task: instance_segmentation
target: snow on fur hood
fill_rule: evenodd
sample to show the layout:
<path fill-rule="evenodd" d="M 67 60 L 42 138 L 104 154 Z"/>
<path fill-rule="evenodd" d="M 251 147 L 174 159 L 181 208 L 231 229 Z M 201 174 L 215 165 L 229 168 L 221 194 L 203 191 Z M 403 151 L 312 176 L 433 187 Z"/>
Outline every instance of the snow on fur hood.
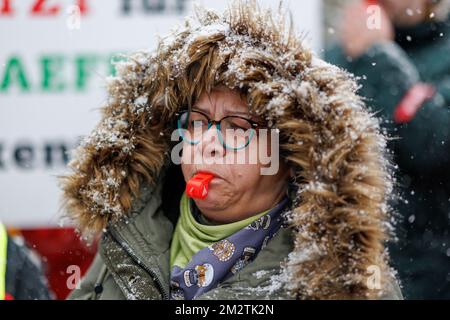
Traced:
<path fill-rule="evenodd" d="M 201 93 L 220 84 L 239 89 L 246 94 L 251 110 L 267 119 L 270 127 L 280 129 L 280 153 L 295 170 L 298 187 L 298 198 L 289 217 L 292 230 L 295 234 L 295 248 L 284 265 L 286 286 L 299 298 L 314 299 L 345 298 L 377 298 L 383 290 L 370 289 L 367 283 L 370 269 L 375 268 L 385 275 L 390 274 L 384 246 L 389 229 L 390 210 L 387 204 L 392 184 L 385 148 L 385 137 L 379 132 L 379 125 L 356 94 L 357 86 L 353 78 L 343 71 L 320 60 L 307 49 L 282 13 L 259 8 L 254 1 L 237 1 L 222 15 L 206 9 L 196 9 L 196 14 L 162 40 L 155 51 L 134 53 L 124 62 L 117 63 L 117 75 L 109 79 L 107 85 L 109 98 L 102 110 L 102 119 L 96 128 L 78 147 L 70 164 L 72 171 L 61 179 L 64 207 L 68 215 L 77 222 L 81 230 L 99 232 L 105 227 L 126 216 L 144 184 L 155 184 L 164 166 L 170 159 L 170 139 L 176 112 L 195 101 Z"/>

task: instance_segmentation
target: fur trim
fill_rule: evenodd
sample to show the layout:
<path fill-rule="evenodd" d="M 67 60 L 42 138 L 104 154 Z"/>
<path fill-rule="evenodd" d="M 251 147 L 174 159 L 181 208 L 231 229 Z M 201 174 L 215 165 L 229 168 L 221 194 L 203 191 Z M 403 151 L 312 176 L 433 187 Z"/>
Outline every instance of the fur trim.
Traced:
<path fill-rule="evenodd" d="M 162 38 L 156 51 L 135 53 L 124 62 L 117 64 L 117 75 L 108 81 L 109 100 L 103 109 L 102 122 L 79 147 L 70 166 L 74 171 L 61 179 L 65 207 L 70 216 L 78 222 L 81 229 L 98 231 L 129 213 L 143 183 L 155 184 L 163 165 L 169 161 L 170 139 L 176 112 L 183 106 L 189 105 L 205 91 L 222 84 L 245 93 L 252 111 L 266 118 L 270 127 L 279 129 L 281 153 L 295 170 L 299 190 L 297 203 L 290 216 L 291 225 L 296 236 L 295 247 L 284 268 L 288 289 L 299 298 L 315 299 L 346 298 L 376 298 L 381 290 L 369 290 L 367 284 L 367 267 L 377 265 L 382 272 L 387 272 L 383 243 L 386 239 L 387 199 L 392 185 L 385 153 L 385 139 L 380 133 L 378 123 L 366 109 L 363 102 L 356 94 L 357 84 L 347 73 L 314 57 L 294 31 L 291 22 L 284 20 L 285 13 L 280 11 L 276 14 L 259 8 L 254 1 L 237 1 L 222 15 L 206 9 L 196 9 L 196 18 L 190 18 L 169 36 Z"/>

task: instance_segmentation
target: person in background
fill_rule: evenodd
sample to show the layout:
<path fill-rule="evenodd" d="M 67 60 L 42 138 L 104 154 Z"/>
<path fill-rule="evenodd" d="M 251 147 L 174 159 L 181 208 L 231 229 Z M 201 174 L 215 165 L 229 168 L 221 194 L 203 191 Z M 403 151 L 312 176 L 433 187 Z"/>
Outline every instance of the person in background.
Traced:
<path fill-rule="evenodd" d="M 396 208 L 402 216 L 397 232 L 400 241 L 390 249 L 394 262 L 404 283 L 405 298 L 422 299 L 427 298 L 450 299 L 450 122 L 450 25 L 448 17 L 449 1 L 411 0 L 381 0 L 377 2 L 355 1 L 345 8 L 339 35 L 339 42 L 328 48 L 325 53 L 325 60 L 338 65 L 359 77 L 361 86 L 359 92 L 382 118 L 384 127 L 392 137 L 391 149 L 399 166 L 398 182 L 403 194 Z M 378 4 L 379 24 L 373 28 L 367 23 L 372 11 L 367 7 L 372 4 Z"/>
<path fill-rule="evenodd" d="M 33 260 L 27 248 L 18 244 L 8 236 L 6 229 L 0 221 L 0 300 L 15 300 L 50 299 L 50 294 L 47 286 L 47 282 L 39 266 Z"/>

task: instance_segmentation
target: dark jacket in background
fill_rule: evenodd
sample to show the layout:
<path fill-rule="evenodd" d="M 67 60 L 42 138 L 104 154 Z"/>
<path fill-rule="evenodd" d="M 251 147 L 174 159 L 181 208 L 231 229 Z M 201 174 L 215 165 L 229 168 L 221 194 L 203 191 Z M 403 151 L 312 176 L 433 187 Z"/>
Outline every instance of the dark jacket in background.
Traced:
<path fill-rule="evenodd" d="M 450 28 L 449 21 L 443 22 L 428 22 L 408 29 L 396 30 L 396 42 L 387 42 L 374 45 L 363 55 L 353 60 L 345 56 L 341 47 L 336 46 L 326 51 L 326 60 L 342 67 L 362 78 L 360 94 L 368 99 L 368 104 L 385 119 L 383 124 L 391 136 L 400 138 L 391 143 L 400 172 L 398 178 L 403 199 L 395 206 L 403 217 L 397 231 L 399 242 L 391 247 L 391 254 L 404 285 L 404 298 L 450 298 L 450 108 Z M 434 96 L 425 102 L 411 120 L 405 123 L 396 123 L 393 116 L 398 105 L 409 90 L 419 83 L 431 84 L 436 90 Z"/>
<path fill-rule="evenodd" d="M 13 297 L 16 300 L 50 299 L 49 291 L 47 285 L 47 281 L 38 265 L 38 263 L 33 261 L 31 256 L 26 247 L 20 245 L 10 238 L 8 238 L 7 251 L 6 285 L 6 293 Z"/>

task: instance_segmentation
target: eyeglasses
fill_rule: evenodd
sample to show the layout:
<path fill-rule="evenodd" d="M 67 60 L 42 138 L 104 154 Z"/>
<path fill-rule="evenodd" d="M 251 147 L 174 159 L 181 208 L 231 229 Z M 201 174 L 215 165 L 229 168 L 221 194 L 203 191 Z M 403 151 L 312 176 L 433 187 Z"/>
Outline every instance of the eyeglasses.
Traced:
<path fill-rule="evenodd" d="M 242 149 L 248 146 L 256 131 L 260 124 L 244 117 L 232 115 L 224 117 L 218 121 L 210 119 L 207 114 L 198 110 L 187 110 L 178 113 L 178 119 L 177 124 L 180 135 L 185 142 L 195 145 L 201 141 L 202 135 L 214 125 L 215 125 L 218 132 L 219 140 L 225 148 L 236 150 Z"/>

